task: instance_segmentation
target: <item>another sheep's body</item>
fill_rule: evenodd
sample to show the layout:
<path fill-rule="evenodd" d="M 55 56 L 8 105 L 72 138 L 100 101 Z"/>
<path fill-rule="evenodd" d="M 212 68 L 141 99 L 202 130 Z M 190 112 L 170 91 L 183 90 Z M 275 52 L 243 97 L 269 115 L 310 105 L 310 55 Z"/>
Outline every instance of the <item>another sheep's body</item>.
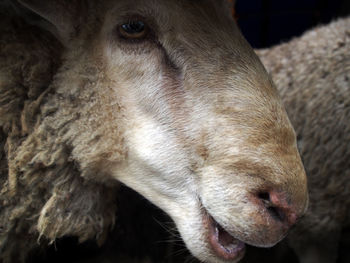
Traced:
<path fill-rule="evenodd" d="M 289 42 L 269 49 L 256 51 L 272 76 L 278 88 L 292 122 L 296 130 L 300 150 L 308 177 L 310 200 L 308 212 L 289 236 L 289 244 L 295 249 L 302 263 L 326 263 L 336 262 L 337 254 L 337 248 L 342 229 L 350 224 L 350 149 L 349 145 L 350 137 L 350 18 L 335 21 L 329 25 L 313 29 L 304 35 Z"/>

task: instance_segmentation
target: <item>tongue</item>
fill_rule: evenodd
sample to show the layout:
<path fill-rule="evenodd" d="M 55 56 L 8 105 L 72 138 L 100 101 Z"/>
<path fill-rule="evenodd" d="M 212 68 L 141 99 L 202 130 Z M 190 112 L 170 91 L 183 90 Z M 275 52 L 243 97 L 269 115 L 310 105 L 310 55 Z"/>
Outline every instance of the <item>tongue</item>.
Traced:
<path fill-rule="evenodd" d="M 233 237 L 228 233 L 219 225 L 217 225 L 218 239 L 219 244 L 223 247 L 228 251 L 232 251 L 240 246 L 242 242 L 241 242 Z"/>
<path fill-rule="evenodd" d="M 232 236 L 219 225 L 214 219 L 210 218 L 210 225 L 209 229 L 210 229 L 209 233 L 210 237 L 209 240 L 213 250 L 217 256 L 227 260 L 237 260 L 243 257 L 245 249 L 245 244 Z"/>

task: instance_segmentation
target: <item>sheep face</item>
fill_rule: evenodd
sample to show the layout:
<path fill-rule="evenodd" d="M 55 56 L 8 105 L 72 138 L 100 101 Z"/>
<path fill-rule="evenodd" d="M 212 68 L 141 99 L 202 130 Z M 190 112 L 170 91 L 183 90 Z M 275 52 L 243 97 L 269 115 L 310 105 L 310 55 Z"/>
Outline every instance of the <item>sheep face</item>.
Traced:
<path fill-rule="evenodd" d="M 54 26 L 50 29 L 67 48 L 61 71 L 57 76 L 54 84 L 56 95 L 64 105 L 54 117 L 50 115 L 51 126 L 72 112 L 76 115 L 62 139 L 71 146 L 71 157 L 79 166 L 83 176 L 99 180 L 113 179 L 122 182 L 140 193 L 169 214 L 175 222 L 183 239 L 192 253 L 201 260 L 207 262 L 236 262 L 243 257 L 245 243 L 262 247 L 272 246 L 283 238 L 288 230 L 305 211 L 307 202 L 306 177 L 296 146 L 295 134 L 273 84 L 256 56 L 241 35 L 231 18 L 226 2 L 178 0 L 146 1 L 91 1 L 87 4 L 80 1 L 52 1 L 49 5 L 42 1 L 22 1 L 22 3 L 45 18 Z"/>

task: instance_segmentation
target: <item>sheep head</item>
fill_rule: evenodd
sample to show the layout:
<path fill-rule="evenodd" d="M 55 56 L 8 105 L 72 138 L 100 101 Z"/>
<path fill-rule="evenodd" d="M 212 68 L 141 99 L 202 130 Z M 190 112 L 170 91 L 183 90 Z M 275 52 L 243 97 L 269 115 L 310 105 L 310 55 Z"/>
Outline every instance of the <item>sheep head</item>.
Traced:
<path fill-rule="evenodd" d="M 305 211 L 308 199 L 305 173 L 296 145 L 295 134 L 274 85 L 256 55 L 241 35 L 232 18 L 226 1 L 157 0 L 147 1 L 136 0 L 66 1 L 20 0 L 22 4 L 46 19 L 46 26 L 66 47 L 61 69 L 52 85 L 53 89 L 43 107 L 42 131 L 50 127 L 59 142 L 70 146 L 70 158 L 78 165 L 83 177 L 107 183 L 111 180 L 122 182 L 140 193 L 171 216 L 187 246 L 194 255 L 204 262 L 237 262 L 243 257 L 245 244 L 264 247 L 272 246 L 282 239 L 290 228 Z"/>

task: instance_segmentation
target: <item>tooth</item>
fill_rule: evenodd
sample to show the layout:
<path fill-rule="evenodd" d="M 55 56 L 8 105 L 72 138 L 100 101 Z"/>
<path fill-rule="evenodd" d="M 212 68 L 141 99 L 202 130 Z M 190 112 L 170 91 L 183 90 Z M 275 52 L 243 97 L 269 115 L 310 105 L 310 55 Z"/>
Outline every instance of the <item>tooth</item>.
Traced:
<path fill-rule="evenodd" d="M 215 226 L 215 235 L 218 239 L 219 237 L 219 229 L 217 223 Z"/>

